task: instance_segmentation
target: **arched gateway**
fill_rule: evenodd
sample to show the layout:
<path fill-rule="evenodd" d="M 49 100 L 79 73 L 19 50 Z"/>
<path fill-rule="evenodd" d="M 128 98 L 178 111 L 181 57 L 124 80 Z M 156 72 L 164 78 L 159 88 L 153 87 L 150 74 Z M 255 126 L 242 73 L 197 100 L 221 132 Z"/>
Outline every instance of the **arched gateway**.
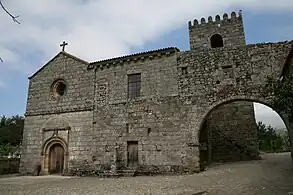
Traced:
<path fill-rule="evenodd" d="M 239 103 L 234 105 L 245 106 L 244 102 L 249 105 L 253 106 L 252 102 L 263 104 L 271 108 L 277 112 L 283 121 L 288 131 L 293 132 L 289 130 L 290 122 L 284 112 L 276 111 L 277 109 L 273 107 L 267 99 L 258 97 L 233 96 L 223 100 L 216 102 L 207 109 L 201 118 L 199 122 L 199 128 L 198 135 L 199 145 L 200 145 L 205 147 L 200 147 L 199 156 L 199 163 L 202 171 L 205 167 L 205 166 L 211 163 L 216 159 L 219 160 L 216 152 L 226 147 L 224 146 L 220 147 L 222 143 L 228 142 L 230 153 L 233 154 L 233 149 L 241 153 L 241 159 L 254 159 L 258 158 L 259 152 L 258 147 L 257 136 L 257 132 L 255 128 L 250 130 L 247 129 L 247 132 L 240 132 L 240 130 L 234 129 L 232 136 L 230 132 L 225 132 L 225 129 L 219 129 L 213 126 L 213 130 L 206 126 L 212 122 L 208 121 L 210 114 L 217 110 L 224 105 L 232 105 L 229 103 Z M 228 151 L 221 151 L 220 154 L 227 154 L 223 156 L 231 160 L 230 158 L 238 159 L 237 155 L 233 156 L 233 157 L 226 153 Z M 253 132 L 250 140 L 245 140 L 248 138 L 243 135 L 251 134 Z M 214 143 L 218 140 L 211 140 L 216 138 L 217 136 L 221 143 Z M 238 137 L 239 132 L 245 137 Z M 243 139 L 247 142 L 243 146 Z M 242 120 L 247 120 L 244 115 Z M 217 123 L 221 123 L 221 121 L 213 121 Z M 244 109 L 240 110 L 244 112 Z M 220 113 L 223 115 L 226 113 Z M 232 108 L 231 106 L 227 108 Z M 211 135 L 214 134 L 214 136 Z M 217 146 L 217 148 L 214 147 Z"/>
<path fill-rule="evenodd" d="M 268 106 L 277 112 L 283 120 L 287 128 L 289 135 L 289 139 L 293 140 L 293 123 L 289 120 L 287 111 L 279 110 L 271 105 L 271 100 L 272 96 L 264 91 L 264 87 L 267 82 L 267 75 L 279 80 L 283 76 L 289 73 L 292 65 L 292 58 L 293 54 L 292 45 L 293 42 L 283 42 L 275 44 L 263 44 L 249 45 L 245 47 L 232 47 L 228 49 L 211 49 L 201 53 L 196 51 L 190 51 L 182 53 L 178 56 L 178 69 L 182 68 L 187 69 L 188 74 L 179 73 L 179 93 L 188 114 L 189 125 L 192 136 L 188 137 L 189 141 L 186 154 L 188 167 L 195 167 L 199 168 L 201 160 L 200 157 L 207 158 L 206 154 L 200 155 L 201 147 L 205 147 L 200 145 L 207 136 L 202 130 L 206 120 L 210 113 L 221 105 L 235 101 L 248 101 L 261 103 Z M 291 153 L 293 147 L 291 140 Z"/>

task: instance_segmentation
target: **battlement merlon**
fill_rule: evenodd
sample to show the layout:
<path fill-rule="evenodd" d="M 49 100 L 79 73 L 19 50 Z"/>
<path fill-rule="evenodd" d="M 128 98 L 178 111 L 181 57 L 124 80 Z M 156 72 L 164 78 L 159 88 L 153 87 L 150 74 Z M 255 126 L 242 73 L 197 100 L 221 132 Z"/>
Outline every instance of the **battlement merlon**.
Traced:
<path fill-rule="evenodd" d="M 216 15 L 215 18 L 215 20 L 214 21 L 212 16 L 209 16 L 207 20 L 207 22 L 205 18 L 201 18 L 200 22 L 196 19 L 192 21 L 189 21 L 188 24 L 189 29 L 192 28 L 197 28 L 203 26 L 205 26 L 209 24 L 217 24 L 233 22 L 238 21 L 242 22 L 242 10 L 240 10 L 238 11 L 238 15 L 233 11 L 230 15 L 230 19 L 227 13 L 225 13 L 223 14 L 223 18 L 221 19 L 220 15 Z"/>

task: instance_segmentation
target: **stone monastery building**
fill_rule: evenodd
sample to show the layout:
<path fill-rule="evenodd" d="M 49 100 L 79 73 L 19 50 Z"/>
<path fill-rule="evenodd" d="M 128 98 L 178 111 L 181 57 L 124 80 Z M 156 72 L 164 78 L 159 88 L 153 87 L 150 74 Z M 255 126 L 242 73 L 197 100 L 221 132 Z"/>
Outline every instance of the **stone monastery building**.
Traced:
<path fill-rule="evenodd" d="M 260 90 L 266 75 L 280 75 L 285 65 L 292 57 L 292 42 L 269 43 L 246 45 L 241 12 L 229 14 L 205 20 L 189 22 L 190 51 L 183 51 L 172 47 L 93 62 L 87 62 L 68 53 L 63 50 L 29 78 L 29 85 L 21 159 L 20 172 L 27 174 L 33 173 L 36 165 L 41 165 L 41 174 L 61 173 L 66 174 L 78 174 L 82 172 L 101 174 L 111 170 L 135 172 L 137 174 L 197 172 L 206 165 L 215 161 L 241 160 L 258 156 L 256 133 L 256 125 L 252 101 L 260 102 L 268 105 L 267 99 L 261 95 Z"/>

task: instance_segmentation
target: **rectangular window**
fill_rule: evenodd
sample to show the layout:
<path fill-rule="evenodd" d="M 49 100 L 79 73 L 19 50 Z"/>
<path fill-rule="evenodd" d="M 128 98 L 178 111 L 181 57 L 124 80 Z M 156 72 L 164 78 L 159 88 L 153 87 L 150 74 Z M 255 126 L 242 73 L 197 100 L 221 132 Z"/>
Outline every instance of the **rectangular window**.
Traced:
<path fill-rule="evenodd" d="M 138 74 L 134 74 L 128 75 L 128 98 L 133 98 L 138 97 L 140 96 L 141 80 L 141 75 L 139 72 Z"/>

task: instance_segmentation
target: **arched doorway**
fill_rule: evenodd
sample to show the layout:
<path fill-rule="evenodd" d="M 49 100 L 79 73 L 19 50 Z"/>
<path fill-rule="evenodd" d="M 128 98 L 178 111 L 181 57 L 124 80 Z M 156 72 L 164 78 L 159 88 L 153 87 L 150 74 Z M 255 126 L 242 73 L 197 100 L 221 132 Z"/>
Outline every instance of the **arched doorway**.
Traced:
<path fill-rule="evenodd" d="M 207 130 L 207 126 L 208 122 L 206 119 L 202 127 L 202 129 L 199 135 L 199 142 L 200 146 L 201 146 L 199 151 L 200 163 L 200 171 L 203 171 L 207 165 L 208 166 L 211 163 L 210 160 L 211 157 L 210 156 L 211 152 L 209 152 L 211 149 L 210 144 L 210 140 L 209 131 Z"/>
<path fill-rule="evenodd" d="M 54 136 L 50 138 L 43 144 L 42 151 L 41 156 L 42 154 L 42 173 L 45 174 L 67 174 L 68 168 L 68 156 L 69 158 L 68 151 L 68 146 L 66 141 L 60 137 L 58 136 Z"/>
<path fill-rule="evenodd" d="M 65 155 L 64 149 L 62 145 L 58 143 L 56 143 L 50 147 L 49 158 L 49 173 L 52 174 L 61 174 L 63 173 L 64 165 L 64 153 Z"/>

